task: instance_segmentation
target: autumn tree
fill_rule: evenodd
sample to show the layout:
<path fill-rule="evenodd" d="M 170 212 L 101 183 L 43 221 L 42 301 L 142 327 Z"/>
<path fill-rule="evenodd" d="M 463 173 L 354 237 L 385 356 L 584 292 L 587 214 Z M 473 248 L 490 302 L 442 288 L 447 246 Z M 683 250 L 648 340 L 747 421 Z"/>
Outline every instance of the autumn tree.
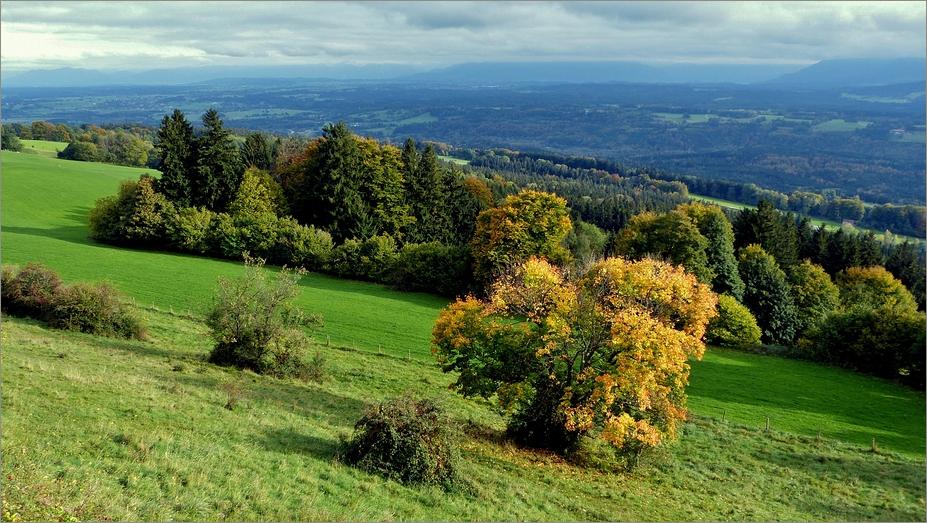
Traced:
<path fill-rule="evenodd" d="M 487 300 L 460 299 L 441 312 L 433 330 L 432 349 L 444 371 L 460 373 L 453 387 L 463 396 L 497 397 L 500 406 L 511 414 L 508 425 L 509 435 L 523 444 L 563 451 L 573 447 L 582 435 L 595 434 L 617 448 L 634 454 L 674 437 L 686 414 L 684 389 L 689 372 L 688 357 L 701 357 L 705 347 L 702 339 L 708 322 L 715 313 L 715 294 L 680 268 L 650 259 L 633 262 L 614 257 L 594 264 L 586 271 L 572 278 L 543 259 L 530 258 L 493 283 Z"/>
<path fill-rule="evenodd" d="M 534 191 L 525 191 L 508 197 L 502 205 L 488 209 L 478 215 L 476 229 L 471 245 L 475 265 L 474 274 L 479 283 L 484 284 L 491 282 L 497 271 L 522 262 L 532 256 L 542 257 L 555 261 L 567 260 L 568 252 L 560 244 L 572 227 L 565 200 L 553 194 Z"/>

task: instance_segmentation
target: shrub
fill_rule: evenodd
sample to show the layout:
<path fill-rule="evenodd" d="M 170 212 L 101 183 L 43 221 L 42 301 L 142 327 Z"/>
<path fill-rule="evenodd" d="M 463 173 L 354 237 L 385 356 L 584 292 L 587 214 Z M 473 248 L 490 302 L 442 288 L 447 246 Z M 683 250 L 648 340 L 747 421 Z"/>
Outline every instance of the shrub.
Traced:
<path fill-rule="evenodd" d="M 718 315 L 709 322 L 705 338 L 708 343 L 739 348 L 749 347 L 758 344 L 762 334 L 753 315 L 748 308 L 741 304 L 733 297 L 726 295 L 718 295 Z"/>
<path fill-rule="evenodd" d="M 63 288 L 57 294 L 51 307 L 52 311 L 48 323 L 55 328 L 111 337 L 119 337 L 129 339 L 145 339 L 146 331 L 141 322 L 132 312 L 128 304 L 124 303 L 121 293 L 111 285 L 106 283 L 94 284 L 80 282 Z"/>
<path fill-rule="evenodd" d="M 46 320 L 51 312 L 51 307 L 63 284 L 55 271 L 47 268 L 40 264 L 30 263 L 20 270 L 14 267 L 4 267 L 3 272 L 2 300 L 5 308 L 9 314 L 16 316 L 29 316 L 37 319 Z"/>
<path fill-rule="evenodd" d="M 403 291 L 413 291 L 432 292 L 447 296 L 458 296 L 466 293 L 473 284 L 472 271 L 472 262 L 469 246 L 447 246 L 437 242 L 419 244 L 405 244 L 399 253 L 390 278 L 390 283 Z"/>
<path fill-rule="evenodd" d="M 369 472 L 377 473 L 406 484 L 438 484 L 450 489 L 458 480 L 458 452 L 453 441 L 449 422 L 442 409 L 429 399 L 416 399 L 407 393 L 378 404 L 366 406 L 363 417 L 356 423 L 353 437 L 345 445 L 344 457 L 345 461 Z"/>
<path fill-rule="evenodd" d="M 819 324 L 810 330 L 806 339 L 799 345 L 814 359 L 889 379 L 897 379 L 916 387 L 924 387 L 924 347 L 925 315 L 912 308 L 900 308 L 887 304 L 875 309 L 859 306 L 848 310 L 831 313 Z"/>
<path fill-rule="evenodd" d="M 65 286 L 55 272 L 39 264 L 30 263 L 21 270 L 7 266 L 2 270 L 2 298 L 4 309 L 10 314 L 20 316 L 31 316 L 46 321 L 53 328 L 113 337 L 144 339 L 146 335 L 145 328 L 118 291 L 109 284 L 78 283 L 73 285 Z"/>
<path fill-rule="evenodd" d="M 217 214 L 203 207 L 184 207 L 171 214 L 165 225 L 168 244 L 172 247 L 180 251 L 204 254 L 211 250 L 208 240 L 209 230 Z"/>
<path fill-rule="evenodd" d="M 302 267 L 308 270 L 321 270 L 326 262 L 333 246 L 331 235 L 323 230 L 310 226 L 301 225 L 295 220 L 291 218 L 280 218 L 277 224 L 277 244 L 270 256 L 270 260 L 280 265 L 289 264 Z"/>
<path fill-rule="evenodd" d="M 212 305 L 207 314 L 207 324 L 212 330 L 216 343 L 209 357 L 210 362 L 222 365 L 232 365 L 253 370 L 260 373 L 279 375 L 305 375 L 304 355 L 308 340 L 304 328 L 314 328 L 321 325 L 321 317 L 314 314 L 308 315 L 292 305 L 299 292 L 298 281 L 305 271 L 283 269 L 274 281 L 268 281 L 267 272 L 263 267 L 264 261 L 259 258 L 253 259 L 245 252 L 245 275 L 233 281 L 220 277 Z"/>

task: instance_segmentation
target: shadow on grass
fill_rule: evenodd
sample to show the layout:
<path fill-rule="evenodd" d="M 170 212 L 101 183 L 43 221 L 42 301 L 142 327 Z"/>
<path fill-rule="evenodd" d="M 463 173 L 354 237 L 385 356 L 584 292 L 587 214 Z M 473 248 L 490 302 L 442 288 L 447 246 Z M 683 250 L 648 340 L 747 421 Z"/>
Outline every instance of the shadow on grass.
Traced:
<path fill-rule="evenodd" d="M 918 497 L 923 498 L 924 493 L 925 473 L 923 465 L 912 461 L 900 461 L 887 455 L 878 456 L 862 449 L 856 456 L 843 453 L 835 459 L 825 448 L 820 452 L 780 452 L 764 453 L 762 458 L 778 466 L 791 468 L 821 478 L 829 478 L 836 483 L 852 486 L 863 482 L 870 489 L 909 494 L 915 490 Z M 839 514 L 843 521 L 925 521 L 925 510 L 900 509 L 888 502 L 879 507 L 871 505 L 867 506 L 853 505 L 837 500 L 829 501 L 819 497 L 812 499 L 798 497 L 795 501 L 803 510 L 813 514 Z"/>
<path fill-rule="evenodd" d="M 86 225 L 82 225 L 59 227 L 45 229 L 41 228 L 27 227 L 9 226 L 3 225 L 3 233 L 9 233 L 20 234 L 30 236 L 40 236 L 58 240 L 66 241 L 82 245 L 97 246 L 105 246 L 95 242 L 88 237 L 88 230 Z"/>
<path fill-rule="evenodd" d="M 330 461 L 338 455 L 340 445 L 338 441 L 320 438 L 296 432 L 290 429 L 271 429 L 264 432 L 265 436 L 258 442 L 267 450 L 287 454 L 302 454 L 310 456 L 322 461 Z"/>

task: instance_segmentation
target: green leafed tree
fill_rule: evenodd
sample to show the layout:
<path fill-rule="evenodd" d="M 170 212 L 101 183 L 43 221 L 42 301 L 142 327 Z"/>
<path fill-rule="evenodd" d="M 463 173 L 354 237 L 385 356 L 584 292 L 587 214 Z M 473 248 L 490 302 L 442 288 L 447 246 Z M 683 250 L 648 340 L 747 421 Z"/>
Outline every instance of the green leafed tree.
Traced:
<path fill-rule="evenodd" d="M 760 342 L 762 332 L 750 310 L 731 296 L 723 294 L 718 296 L 718 315 L 709 322 L 705 338 L 708 343 L 738 348 L 745 348 L 755 345 Z"/>
<path fill-rule="evenodd" d="M 791 293 L 797 310 L 799 322 L 798 329 L 799 333 L 803 332 L 821 322 L 828 313 L 837 309 L 840 305 L 840 291 L 822 267 L 806 260 L 801 263 L 793 266 L 787 274 L 787 278 L 791 286 Z"/>
<path fill-rule="evenodd" d="M 791 294 L 791 287 L 784 272 L 780 269 L 774 257 L 767 253 L 758 245 L 751 245 L 741 250 L 739 257 L 739 271 L 745 286 L 743 302 L 754 315 L 763 333 L 762 340 L 767 343 L 783 345 L 791 345 L 800 326 L 799 315 Z"/>
<path fill-rule="evenodd" d="M 615 253 L 637 260 L 650 256 L 666 260 L 674 264 L 681 265 L 689 272 L 696 276 L 700 282 L 710 283 L 715 275 L 708 267 L 708 261 L 706 253 L 708 242 L 688 216 L 677 210 L 666 214 L 644 213 L 634 216 L 625 228 L 621 230 L 615 245 Z"/>
<path fill-rule="evenodd" d="M 844 308 L 862 307 L 874 309 L 884 306 L 895 308 L 917 310 L 916 302 L 912 294 L 906 289 L 902 283 L 883 267 L 877 266 L 865 268 L 855 267 L 842 271 L 835 276 L 835 281 L 840 290 L 841 300 Z"/>

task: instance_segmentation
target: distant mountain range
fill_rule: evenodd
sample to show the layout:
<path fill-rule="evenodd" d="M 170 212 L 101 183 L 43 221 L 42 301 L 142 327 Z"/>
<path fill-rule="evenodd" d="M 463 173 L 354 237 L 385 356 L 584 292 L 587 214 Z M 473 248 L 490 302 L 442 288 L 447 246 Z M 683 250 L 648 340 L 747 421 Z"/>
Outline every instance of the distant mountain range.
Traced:
<path fill-rule="evenodd" d="M 507 84 L 527 82 L 584 83 L 593 82 L 664 83 L 730 83 L 818 89 L 848 86 L 886 85 L 911 82 L 927 82 L 927 61 L 922 58 L 864 59 L 825 60 L 806 67 L 791 65 L 738 65 L 682 64 L 648 65 L 637 62 L 620 61 L 600 62 L 530 62 L 512 63 L 500 62 L 466 63 L 436 69 L 425 66 L 393 64 L 352 65 L 348 64 L 299 66 L 223 67 L 218 66 L 137 71 L 101 71 L 67 68 L 1 74 L 0 81 L 3 87 L 82 87 L 112 85 L 179 85 L 201 83 L 233 85 L 331 81 L 387 81 L 401 83 L 446 83 L 480 85 Z"/>

